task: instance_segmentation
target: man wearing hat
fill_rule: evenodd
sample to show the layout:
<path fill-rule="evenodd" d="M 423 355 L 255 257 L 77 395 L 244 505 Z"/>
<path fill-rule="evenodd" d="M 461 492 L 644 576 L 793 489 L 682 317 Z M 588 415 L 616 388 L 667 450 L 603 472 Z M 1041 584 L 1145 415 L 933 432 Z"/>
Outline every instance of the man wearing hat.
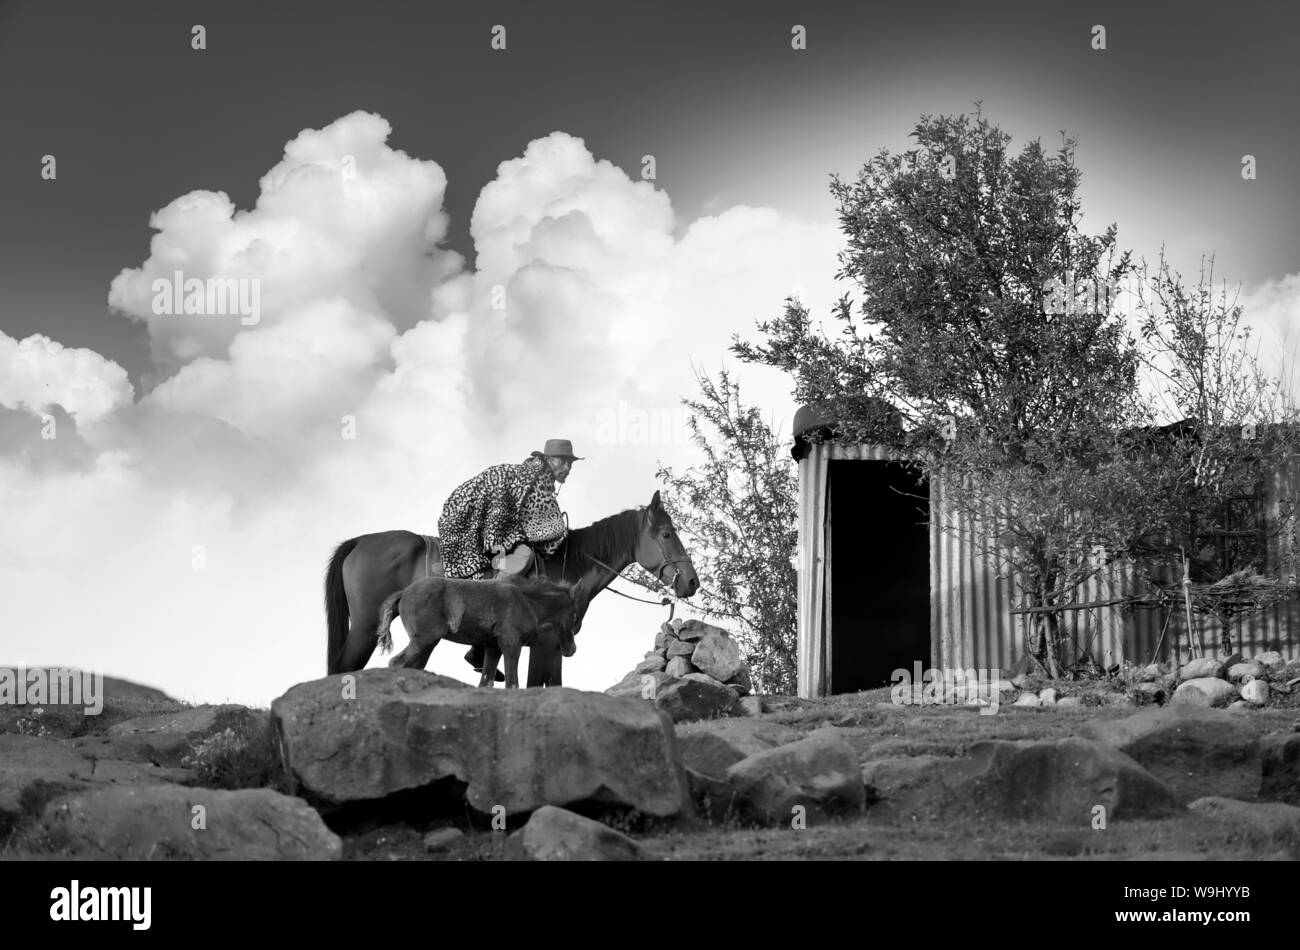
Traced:
<path fill-rule="evenodd" d="M 461 485 L 448 497 L 437 525 L 445 577 L 484 579 L 518 573 L 530 567 L 536 550 L 542 558 L 552 555 L 567 536 L 567 520 L 556 499 L 556 483 L 565 483 L 574 461 L 582 459 L 574 455 L 572 444 L 568 439 L 549 439 L 541 451 L 534 451 L 519 464 L 495 464 Z M 473 647 L 465 657 L 477 671 L 482 669 L 483 647 Z"/>

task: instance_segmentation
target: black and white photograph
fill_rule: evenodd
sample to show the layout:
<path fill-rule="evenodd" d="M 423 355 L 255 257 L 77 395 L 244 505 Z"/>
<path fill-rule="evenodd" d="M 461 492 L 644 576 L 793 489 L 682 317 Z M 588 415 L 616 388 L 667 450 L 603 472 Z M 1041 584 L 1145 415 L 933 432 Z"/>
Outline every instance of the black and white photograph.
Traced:
<path fill-rule="evenodd" d="M 1097 883 L 1023 899 L 1054 926 L 1167 938 L 1195 925 L 1231 942 L 1275 913 L 1246 870 L 1300 859 L 1300 89 L 1295 10 L 1277 2 L 788 2 L 0 0 L 0 867 L 42 883 L 18 915 L 48 925 L 113 921 L 118 932 L 166 929 L 168 878 L 231 862 L 305 862 L 298 905 L 367 886 L 349 867 L 509 863 L 487 907 L 547 880 L 523 862 L 635 861 L 639 893 L 717 899 L 647 865 L 873 862 L 948 876 L 984 908 L 1021 903 L 969 866 L 1014 867 L 1026 895 L 1054 868 L 1111 869 Z M 874 902 L 912 891 L 882 871 Z"/>

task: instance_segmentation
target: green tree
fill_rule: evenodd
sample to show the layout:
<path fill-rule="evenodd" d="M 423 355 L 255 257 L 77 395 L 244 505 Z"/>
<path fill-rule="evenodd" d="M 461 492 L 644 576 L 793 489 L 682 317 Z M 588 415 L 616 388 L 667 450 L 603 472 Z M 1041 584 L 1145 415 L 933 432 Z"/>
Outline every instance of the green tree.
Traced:
<path fill-rule="evenodd" d="M 691 412 L 689 423 L 692 441 L 702 453 L 702 461 L 680 473 L 661 466 L 656 477 L 669 486 L 663 501 L 688 544 L 702 587 L 692 603 L 705 615 L 728 623 L 740 644 L 757 689 L 763 693 L 792 694 L 797 688 L 796 572 L 793 560 L 797 543 L 797 471 L 787 448 L 783 447 L 756 407 L 743 405 L 738 384 L 723 370 L 716 382 L 697 372 L 701 398 L 682 402 Z"/>

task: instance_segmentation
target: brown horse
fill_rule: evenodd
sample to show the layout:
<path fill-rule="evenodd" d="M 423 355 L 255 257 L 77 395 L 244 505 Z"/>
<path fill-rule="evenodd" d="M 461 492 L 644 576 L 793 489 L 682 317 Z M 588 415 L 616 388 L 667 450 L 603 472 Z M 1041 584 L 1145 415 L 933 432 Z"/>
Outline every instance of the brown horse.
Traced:
<path fill-rule="evenodd" d="M 332 674 L 365 668 L 376 646 L 379 609 L 385 599 L 420 578 L 444 573 L 437 540 L 407 531 L 390 531 L 351 538 L 336 547 L 326 570 L 325 601 L 328 625 L 327 671 Z M 582 585 L 579 624 L 592 598 L 607 586 L 617 573 L 636 561 L 679 597 L 688 599 L 699 587 L 698 577 L 656 492 L 648 506 L 621 512 L 584 527 L 571 530 L 556 552 L 541 564 L 547 579 Z M 528 686 L 561 685 L 561 658 L 558 651 L 534 650 L 530 650 Z"/>
<path fill-rule="evenodd" d="M 506 689 L 519 688 L 518 669 L 521 648 L 559 650 L 565 657 L 575 654 L 574 636 L 581 598 L 572 585 L 516 575 L 497 580 L 467 580 L 433 576 L 422 578 L 386 599 L 380 610 L 378 644 L 384 653 L 392 649 L 390 624 L 399 615 L 410 640 L 407 646 L 388 663 L 391 668 L 424 668 L 439 640 L 486 647 L 480 687 L 492 687 L 498 663 L 504 655 Z"/>

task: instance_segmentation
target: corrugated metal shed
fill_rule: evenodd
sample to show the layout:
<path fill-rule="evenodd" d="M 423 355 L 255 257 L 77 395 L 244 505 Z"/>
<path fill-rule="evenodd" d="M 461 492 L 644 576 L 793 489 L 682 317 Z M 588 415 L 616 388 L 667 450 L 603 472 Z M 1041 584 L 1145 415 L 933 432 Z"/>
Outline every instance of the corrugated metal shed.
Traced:
<path fill-rule="evenodd" d="M 1019 599 L 1014 578 L 1003 576 L 983 553 L 989 546 L 981 523 L 958 517 L 947 505 L 942 478 L 929 482 L 930 592 L 930 667 L 948 669 L 994 669 L 1012 666 L 1026 650 L 1027 624 L 1023 615 L 1011 614 Z M 799 460 L 798 637 L 798 687 L 800 696 L 811 698 L 831 694 L 835 642 L 831 608 L 835 597 L 830 556 L 834 525 L 829 473 L 832 463 L 902 461 L 885 446 L 829 442 L 795 444 Z M 1114 606 L 1067 612 L 1064 623 L 1073 627 L 1075 642 L 1105 667 L 1118 663 L 1187 659 L 1186 620 L 1182 609 Z M 1272 648 L 1292 656 L 1300 652 L 1300 607 L 1294 598 L 1233 622 L 1234 647 L 1246 654 Z M 1143 593 L 1130 563 L 1113 563 L 1084 588 L 1081 602 L 1118 600 Z M 1263 486 L 1266 517 L 1276 517 L 1283 487 L 1300 494 L 1300 464 L 1268 475 Z M 1294 556 L 1270 543 L 1268 572 L 1295 573 Z M 1217 649 L 1218 631 L 1205 617 L 1194 617 L 1208 653 Z M 853 630 L 852 635 L 871 637 L 872 630 Z"/>

